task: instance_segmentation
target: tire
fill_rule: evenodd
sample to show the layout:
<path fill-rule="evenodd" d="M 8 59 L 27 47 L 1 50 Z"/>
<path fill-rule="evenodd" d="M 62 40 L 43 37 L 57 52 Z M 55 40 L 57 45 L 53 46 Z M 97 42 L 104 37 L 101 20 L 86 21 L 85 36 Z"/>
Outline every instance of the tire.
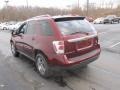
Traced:
<path fill-rule="evenodd" d="M 113 22 L 115 21 L 111 21 L 111 24 L 115 23 Z"/>
<path fill-rule="evenodd" d="M 3 27 L 3 30 L 7 30 L 7 28 L 5 27 Z"/>
<path fill-rule="evenodd" d="M 14 57 L 19 57 L 19 52 L 17 52 L 14 44 L 12 42 L 11 44 L 11 51 Z"/>
<path fill-rule="evenodd" d="M 118 23 L 120 23 L 120 20 L 118 20 Z"/>
<path fill-rule="evenodd" d="M 39 53 L 37 54 L 35 60 L 36 58 L 36 67 L 38 71 L 38 72 L 42 77 L 47 78 L 51 76 L 51 72 L 53 71 L 51 71 L 49 66 L 47 62 L 47 59 L 43 54 Z"/>

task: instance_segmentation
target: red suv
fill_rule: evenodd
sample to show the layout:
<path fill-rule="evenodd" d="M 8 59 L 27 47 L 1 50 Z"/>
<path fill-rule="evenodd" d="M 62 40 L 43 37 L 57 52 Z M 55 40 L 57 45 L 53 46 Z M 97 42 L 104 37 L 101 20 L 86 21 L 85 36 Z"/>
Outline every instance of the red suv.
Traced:
<path fill-rule="evenodd" d="M 17 31 L 12 32 L 12 36 L 10 41 L 11 45 L 11 50 L 13 54 L 16 57 L 20 55 L 18 54 L 22 54 L 26 56 L 32 60 L 36 62 L 36 66 L 41 76 L 47 77 L 49 76 L 52 69 L 57 69 L 55 68 L 62 70 L 68 69 L 72 67 L 87 65 L 89 63 L 95 60 L 99 57 L 101 51 L 100 46 L 98 43 L 98 38 L 97 33 L 93 26 L 83 17 L 77 16 L 55 16 L 44 15 L 40 16 L 34 17 L 24 22 Z"/>

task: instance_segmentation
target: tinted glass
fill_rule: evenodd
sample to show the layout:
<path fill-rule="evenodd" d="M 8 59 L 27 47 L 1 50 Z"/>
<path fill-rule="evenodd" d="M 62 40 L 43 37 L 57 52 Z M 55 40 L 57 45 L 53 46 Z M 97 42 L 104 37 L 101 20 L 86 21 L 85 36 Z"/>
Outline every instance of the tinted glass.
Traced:
<path fill-rule="evenodd" d="M 34 34 L 35 32 L 35 21 L 32 21 L 28 22 L 26 34 Z"/>
<path fill-rule="evenodd" d="M 19 29 L 18 34 L 21 33 L 25 34 L 26 33 L 27 25 L 26 23 L 22 25 L 21 26 Z"/>
<path fill-rule="evenodd" d="M 42 35 L 50 36 L 54 34 L 53 33 L 51 26 L 48 21 L 39 21 L 39 23 Z"/>
<path fill-rule="evenodd" d="M 56 22 L 60 30 L 63 35 L 67 35 L 79 33 L 88 33 L 95 32 L 95 30 L 93 26 L 86 20 L 67 20 L 69 21 L 64 21 Z"/>

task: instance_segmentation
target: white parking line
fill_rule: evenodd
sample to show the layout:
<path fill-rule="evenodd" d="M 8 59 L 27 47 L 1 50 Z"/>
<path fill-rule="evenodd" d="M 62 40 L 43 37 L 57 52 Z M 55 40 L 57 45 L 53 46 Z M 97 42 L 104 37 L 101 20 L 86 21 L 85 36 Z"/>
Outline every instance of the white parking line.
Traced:
<path fill-rule="evenodd" d="M 101 35 L 99 34 L 104 34 L 108 32 L 101 32 L 97 34 Z"/>
<path fill-rule="evenodd" d="M 120 42 L 119 42 L 115 44 L 111 46 L 109 47 L 112 48 L 120 44 Z"/>
<path fill-rule="evenodd" d="M 114 31 L 116 30 L 110 30 L 108 31 L 98 32 L 99 35 L 109 33 Z"/>

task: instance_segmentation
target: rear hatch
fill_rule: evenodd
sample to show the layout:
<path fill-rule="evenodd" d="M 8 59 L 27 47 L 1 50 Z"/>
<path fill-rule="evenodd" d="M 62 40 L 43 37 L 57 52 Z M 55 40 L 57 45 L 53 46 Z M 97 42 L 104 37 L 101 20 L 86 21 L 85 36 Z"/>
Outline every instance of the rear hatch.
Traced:
<path fill-rule="evenodd" d="M 57 20 L 56 21 L 57 24 L 62 35 L 63 35 L 64 41 L 64 45 L 65 49 L 64 53 L 66 54 L 68 58 L 73 58 L 84 54 L 91 51 L 91 47 L 92 48 L 94 44 L 95 38 L 97 35 L 95 30 L 93 26 L 86 20 L 82 17 L 81 18 L 76 17 L 72 18 L 74 17 L 70 18 L 70 17 L 68 18 L 64 18 Z"/>

